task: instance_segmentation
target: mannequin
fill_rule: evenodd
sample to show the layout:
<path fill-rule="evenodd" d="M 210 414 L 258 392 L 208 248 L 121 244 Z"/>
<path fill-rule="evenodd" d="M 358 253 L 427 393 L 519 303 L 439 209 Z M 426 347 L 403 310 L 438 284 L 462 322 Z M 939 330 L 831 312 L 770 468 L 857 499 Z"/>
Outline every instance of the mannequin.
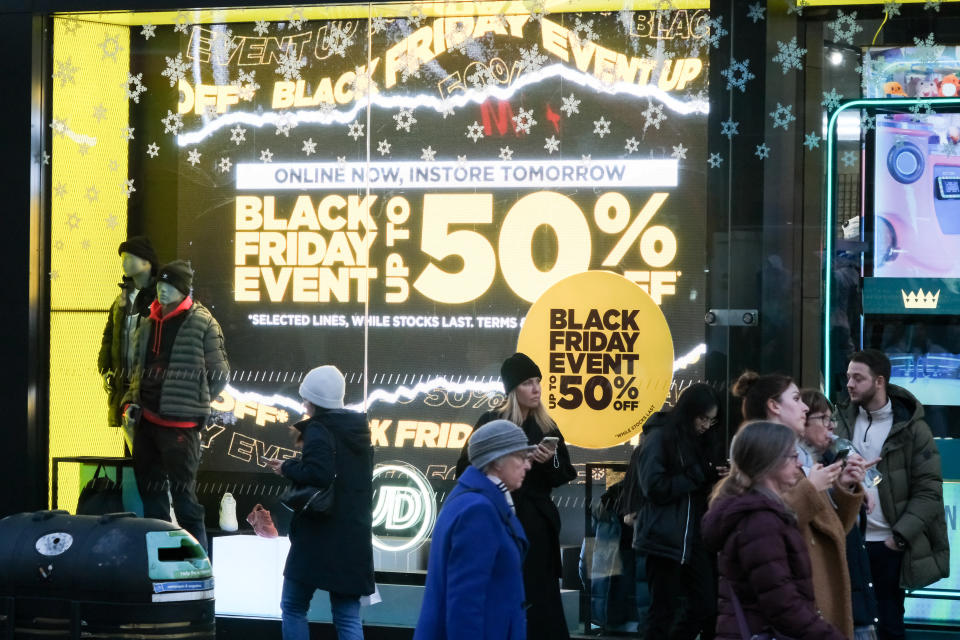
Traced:
<path fill-rule="evenodd" d="M 98 359 L 98 367 L 108 399 L 108 424 L 112 427 L 123 427 L 120 402 L 128 390 L 133 364 L 133 339 L 135 331 L 148 318 L 150 305 L 155 297 L 154 279 L 157 271 L 158 261 L 149 239 L 144 236 L 133 236 L 119 245 L 118 253 L 120 257 L 123 277 L 119 286 L 121 291 L 110 307 Z M 125 428 L 124 437 L 127 450 L 132 452 L 133 432 Z"/>
<path fill-rule="evenodd" d="M 177 260 L 161 267 L 157 279 L 156 290 L 157 298 L 150 306 L 149 318 L 138 327 L 134 340 L 134 367 L 129 390 L 124 399 L 127 420 L 134 432 L 134 470 L 146 517 L 170 521 L 171 499 L 177 522 L 206 549 L 207 543 L 203 507 L 196 498 L 196 476 L 200 459 L 200 433 L 211 412 L 210 404 L 225 387 L 229 376 L 229 368 L 221 328 L 208 309 L 192 298 L 194 271 L 188 262 Z"/>

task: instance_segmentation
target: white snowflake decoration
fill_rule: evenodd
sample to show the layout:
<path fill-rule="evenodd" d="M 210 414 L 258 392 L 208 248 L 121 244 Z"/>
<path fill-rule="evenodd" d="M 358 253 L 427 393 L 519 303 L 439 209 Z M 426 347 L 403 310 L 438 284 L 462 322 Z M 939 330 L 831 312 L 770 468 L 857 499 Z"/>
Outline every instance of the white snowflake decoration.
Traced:
<path fill-rule="evenodd" d="M 347 48 L 354 43 L 354 39 L 342 25 L 342 23 L 334 22 L 328 24 L 326 35 L 325 35 L 322 41 L 322 46 L 330 51 L 332 55 L 337 55 L 341 57 L 345 57 Z"/>
<path fill-rule="evenodd" d="M 580 17 L 576 17 L 574 26 L 569 31 L 572 36 L 580 46 L 587 42 L 599 40 L 599 35 L 593 29 L 594 20 L 589 20 L 586 22 L 582 21 Z"/>
<path fill-rule="evenodd" d="M 883 13 L 885 13 L 887 18 L 890 18 L 899 16 L 901 9 L 900 2 L 896 0 L 890 0 L 884 3 Z"/>
<path fill-rule="evenodd" d="M 418 28 L 425 17 L 425 12 L 423 7 L 418 4 L 411 4 L 406 14 L 407 21 L 414 27 Z"/>
<path fill-rule="evenodd" d="M 644 119 L 644 132 L 651 126 L 659 130 L 661 124 L 666 118 L 663 105 L 650 102 L 645 110 L 641 114 Z"/>
<path fill-rule="evenodd" d="M 865 111 L 863 111 L 860 117 L 860 126 L 863 131 L 867 131 L 875 129 L 876 121 L 876 117 L 871 115 Z"/>
<path fill-rule="evenodd" d="M 59 198 L 63 198 L 67 193 L 67 189 L 65 183 L 59 182 L 54 186 L 53 191 L 54 195 Z"/>
<path fill-rule="evenodd" d="M 388 19 L 380 16 L 376 16 L 372 18 L 371 27 L 373 34 L 378 34 L 382 32 L 386 31 L 389 22 Z"/>
<path fill-rule="evenodd" d="M 300 69 L 306 65 L 307 61 L 306 57 L 297 58 L 291 54 L 283 53 L 278 58 L 279 65 L 275 70 L 276 73 L 281 75 L 288 81 L 301 78 Z"/>
<path fill-rule="evenodd" d="M 780 64 L 784 75 L 792 69 L 803 70 L 803 58 L 807 52 L 807 49 L 798 47 L 796 35 L 787 43 L 777 41 L 777 45 L 779 53 L 773 57 L 773 61 Z"/>
<path fill-rule="evenodd" d="M 175 15 L 174 28 L 174 32 L 178 32 L 186 35 L 188 31 L 188 27 L 191 26 L 189 16 L 186 12 L 180 11 Z"/>
<path fill-rule="evenodd" d="M 411 77 L 421 78 L 420 67 L 420 62 L 418 57 L 413 55 L 408 52 L 403 52 L 398 56 L 396 68 L 400 71 L 400 79 L 402 83 L 406 83 Z"/>
<path fill-rule="evenodd" d="M 838 42 L 845 42 L 852 45 L 854 37 L 857 33 L 862 32 L 863 28 L 856 22 L 857 12 L 855 11 L 850 14 L 844 14 L 842 11 L 838 10 L 837 18 L 833 21 L 827 23 L 827 27 L 834 31 L 834 40 Z"/>
<path fill-rule="evenodd" d="M 364 124 L 355 121 L 349 124 L 349 128 L 348 135 L 355 140 L 355 141 L 364 136 Z"/>
<path fill-rule="evenodd" d="M 273 153 L 268 149 L 266 149 L 260 152 L 260 161 L 266 163 L 272 163 Z"/>
<path fill-rule="evenodd" d="M 165 56 L 166 68 L 161 74 L 169 79 L 171 87 L 175 86 L 179 80 L 185 78 L 186 71 L 189 69 L 189 64 L 183 60 L 182 53 L 178 52 L 175 58 Z"/>
<path fill-rule="evenodd" d="M 688 149 L 681 143 L 681 144 L 672 147 L 674 152 L 671 155 L 671 157 L 679 160 L 681 159 L 685 160 Z"/>
<path fill-rule="evenodd" d="M 738 135 L 739 131 L 738 132 L 739 122 L 737 121 L 733 121 L 731 116 L 728 120 L 721 122 L 721 135 L 725 135 L 731 140 L 734 135 Z"/>
<path fill-rule="evenodd" d="M 398 113 L 392 116 L 396 123 L 396 130 L 398 131 L 402 129 L 409 134 L 412 125 L 417 123 L 416 119 L 413 115 L 413 110 L 411 109 L 402 108 Z"/>
<path fill-rule="evenodd" d="M 508 161 L 512 159 L 513 153 L 512 149 L 509 146 L 500 148 L 499 157 L 502 161 Z"/>
<path fill-rule="evenodd" d="M 801 16 L 803 12 L 803 0 L 787 0 L 787 15 L 795 13 L 799 16 Z"/>
<path fill-rule="evenodd" d="M 534 44 L 528 49 L 521 48 L 520 53 L 521 54 L 520 65 L 521 72 L 534 72 L 541 69 L 547 61 L 547 56 L 540 52 L 537 44 Z"/>
<path fill-rule="evenodd" d="M 756 146 L 755 151 L 755 155 L 762 160 L 769 158 L 770 151 L 770 147 L 765 143 Z"/>
<path fill-rule="evenodd" d="M 610 126 L 611 122 L 606 120 L 603 116 L 598 120 L 593 122 L 594 126 L 593 133 L 601 138 L 610 133 Z"/>
<path fill-rule="evenodd" d="M 551 137 L 545 139 L 544 149 L 550 154 L 552 155 L 553 152 L 559 150 L 560 141 L 556 137 L 552 135 Z"/>
<path fill-rule="evenodd" d="M 193 149 L 188 152 L 188 162 L 194 167 L 200 163 L 201 159 L 202 153 L 195 149 Z"/>
<path fill-rule="evenodd" d="M 574 113 L 579 113 L 579 107 L 581 100 L 577 99 L 572 92 L 569 97 L 562 98 L 562 106 L 560 110 L 564 112 L 567 117 L 571 117 Z"/>
<path fill-rule="evenodd" d="M 703 39 L 708 45 L 718 49 L 720 40 L 729 33 L 722 25 L 722 20 L 723 16 L 716 17 L 700 22 L 693 32 L 694 36 Z"/>
<path fill-rule="evenodd" d="M 75 75 L 80 69 L 72 65 L 72 57 L 68 57 L 65 61 L 58 61 L 55 63 L 57 70 L 52 74 L 52 78 L 60 80 L 60 87 L 62 88 L 68 83 L 75 83 Z"/>
<path fill-rule="evenodd" d="M 155 37 L 156 26 L 148 23 L 142 26 L 141 30 L 141 34 L 145 40 L 149 40 L 151 37 Z"/>
<path fill-rule="evenodd" d="M 933 9 L 935 11 L 939 13 L 940 8 L 941 0 L 926 0 L 924 6 L 925 10 Z"/>
<path fill-rule="evenodd" d="M 107 117 L 107 110 L 105 106 L 101 103 L 94 108 L 93 118 L 97 120 L 97 121 L 101 121 Z"/>
<path fill-rule="evenodd" d="M 132 99 L 135 103 L 139 103 L 139 96 L 143 93 L 147 91 L 147 89 L 142 83 L 143 73 L 139 73 L 135 75 L 128 74 L 128 79 L 124 86 L 128 99 Z"/>
<path fill-rule="evenodd" d="M 278 117 L 275 123 L 276 126 L 275 135 L 283 135 L 288 138 L 290 131 L 298 125 L 296 117 L 291 113 L 287 112 Z"/>
<path fill-rule="evenodd" d="M 853 151 L 845 151 L 841 156 L 841 161 L 845 167 L 853 167 L 856 163 L 857 158 L 857 154 Z"/>
<path fill-rule="evenodd" d="M 469 125 L 465 134 L 468 137 L 475 143 L 480 139 L 484 137 L 483 126 L 478 123 L 476 120 L 472 125 Z"/>
<path fill-rule="evenodd" d="M 422 149 L 421 160 L 426 162 L 430 162 L 435 161 L 436 151 L 432 149 L 432 145 Z"/>
<path fill-rule="evenodd" d="M 929 33 L 925 39 L 913 37 L 915 57 L 920 64 L 933 64 L 939 59 L 946 47 L 935 45 L 935 37 L 933 33 Z"/>
<path fill-rule="evenodd" d="M 303 8 L 293 7 L 287 17 L 288 23 L 292 29 L 301 30 L 304 22 L 306 21 L 304 10 Z"/>
<path fill-rule="evenodd" d="M 382 140 L 378 142 L 377 149 L 381 156 L 385 156 L 390 154 L 391 150 L 391 144 L 386 140 Z"/>
<path fill-rule="evenodd" d="M 146 152 L 149 157 L 154 158 L 159 154 L 159 146 L 155 143 L 150 143 L 147 148 L 147 152 Z"/>
<path fill-rule="evenodd" d="M 106 35 L 103 41 L 99 42 L 97 46 L 101 49 L 102 53 L 101 59 L 109 58 L 117 62 L 117 55 L 124 50 L 119 41 L 119 36 L 114 36 Z"/>
<path fill-rule="evenodd" d="M 241 142 L 245 141 L 245 136 L 246 130 L 241 125 L 237 124 L 234 128 L 230 129 L 231 135 L 230 140 L 239 146 Z"/>
<path fill-rule="evenodd" d="M 729 67 L 721 71 L 721 76 L 727 80 L 726 90 L 731 90 L 735 88 L 745 92 L 746 83 L 750 80 L 756 77 L 749 69 L 749 58 L 739 62 L 735 59 L 731 58 Z"/>
<path fill-rule="evenodd" d="M 722 164 L 723 160 L 722 156 L 718 153 L 711 153 L 708 159 L 708 163 L 711 168 L 718 168 Z"/>
<path fill-rule="evenodd" d="M 308 156 L 316 152 L 317 147 L 317 143 L 310 138 L 303 141 L 302 151 Z"/>
<path fill-rule="evenodd" d="M 92 203 L 98 201 L 99 197 L 99 191 L 95 185 L 91 185 L 86 189 L 85 196 L 88 201 Z"/>
<path fill-rule="evenodd" d="M 820 104 L 825 107 L 828 112 L 835 110 L 838 108 L 843 97 L 843 94 L 838 94 L 835 88 L 831 88 L 830 92 L 822 92 L 823 98 Z"/>
<path fill-rule="evenodd" d="M 75 230 L 79 228 L 81 220 L 76 213 L 72 213 L 69 217 L 67 221 L 68 226 L 71 230 Z"/>
<path fill-rule="evenodd" d="M 536 125 L 537 121 L 533 117 L 533 113 L 532 109 L 528 111 L 521 107 L 520 107 L 518 115 L 511 117 L 515 127 L 515 133 L 522 132 L 529 135 L 531 127 Z"/>
<path fill-rule="evenodd" d="M 357 66 L 354 70 L 355 77 L 350 84 L 350 89 L 354 96 L 354 100 L 359 100 L 366 96 L 377 92 L 377 84 L 373 79 L 373 74 L 372 70 L 368 70 L 364 71 L 361 67 Z"/>
<path fill-rule="evenodd" d="M 631 137 L 625 141 L 624 147 L 627 154 L 632 154 L 639 149 L 639 143 L 635 137 Z"/>
<path fill-rule="evenodd" d="M 253 30 L 260 36 L 266 35 L 269 31 L 269 22 L 264 20 L 256 20 Z"/>
<path fill-rule="evenodd" d="M 784 106 L 777 102 L 775 112 L 770 112 L 769 116 L 773 119 L 773 128 L 782 127 L 785 131 L 789 129 L 790 124 L 796 120 L 796 116 L 792 113 L 793 105 L 788 105 Z"/>
<path fill-rule="evenodd" d="M 60 136 L 65 134 L 67 130 L 67 124 L 65 120 L 61 120 L 54 118 L 49 125 L 53 132 L 55 136 Z"/>
<path fill-rule="evenodd" d="M 748 9 L 747 16 L 755 24 L 760 21 L 765 19 L 765 13 L 766 9 L 761 2 L 757 2 L 750 5 Z"/>
<path fill-rule="evenodd" d="M 222 157 L 219 161 L 218 168 L 221 173 L 225 173 L 229 172 L 232 166 L 232 162 L 229 157 Z"/>
<path fill-rule="evenodd" d="M 808 150 L 812 150 L 815 148 L 819 148 L 820 143 L 822 139 L 816 132 L 812 132 L 805 135 L 804 144 Z"/>
<path fill-rule="evenodd" d="M 122 186 L 123 191 L 127 198 L 129 199 L 136 190 L 134 183 L 134 179 L 132 178 L 125 181 Z"/>
<path fill-rule="evenodd" d="M 183 127 L 183 119 L 181 115 L 168 110 L 167 114 L 161 121 L 164 125 L 164 133 L 168 133 L 172 132 L 175 135 L 179 134 Z"/>
<path fill-rule="evenodd" d="M 474 88 L 481 89 L 498 84 L 498 80 L 489 66 L 483 64 L 479 64 L 475 66 L 474 72 L 467 76 L 467 81 L 472 84 Z"/>

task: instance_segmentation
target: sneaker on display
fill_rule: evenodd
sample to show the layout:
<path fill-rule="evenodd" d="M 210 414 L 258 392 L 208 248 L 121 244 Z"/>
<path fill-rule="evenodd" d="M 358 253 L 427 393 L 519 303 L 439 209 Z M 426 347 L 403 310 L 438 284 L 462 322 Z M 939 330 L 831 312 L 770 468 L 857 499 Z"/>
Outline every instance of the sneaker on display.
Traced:
<path fill-rule="evenodd" d="M 230 492 L 226 492 L 221 500 L 220 509 L 219 525 L 221 530 L 229 532 L 234 532 L 238 530 L 238 523 L 236 513 L 236 501 Z"/>

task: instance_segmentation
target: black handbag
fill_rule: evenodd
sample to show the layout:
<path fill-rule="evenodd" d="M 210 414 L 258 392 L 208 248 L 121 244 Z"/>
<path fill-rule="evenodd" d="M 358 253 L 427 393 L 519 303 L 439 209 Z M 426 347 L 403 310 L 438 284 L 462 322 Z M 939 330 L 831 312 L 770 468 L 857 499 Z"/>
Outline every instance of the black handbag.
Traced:
<path fill-rule="evenodd" d="M 334 500 L 334 483 L 332 482 L 328 487 L 322 488 L 306 485 L 293 485 L 282 494 L 280 500 L 282 505 L 294 513 L 307 513 L 317 515 L 327 515 L 332 511 Z"/>
<path fill-rule="evenodd" d="M 122 483 L 114 481 L 105 475 L 104 465 L 98 465 L 93 478 L 84 486 L 79 496 L 76 511 L 76 515 L 101 515 L 109 513 L 117 513 L 126 511 L 123 504 L 122 491 Z"/>

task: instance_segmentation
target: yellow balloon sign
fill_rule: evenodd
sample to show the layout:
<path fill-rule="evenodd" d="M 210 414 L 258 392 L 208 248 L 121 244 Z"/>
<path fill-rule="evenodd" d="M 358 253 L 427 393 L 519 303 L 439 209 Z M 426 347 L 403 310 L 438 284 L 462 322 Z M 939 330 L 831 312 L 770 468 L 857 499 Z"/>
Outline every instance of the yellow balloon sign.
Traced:
<path fill-rule="evenodd" d="M 615 273 L 603 271 L 588 271 L 564 278 L 545 291 L 527 312 L 518 342 L 518 349 L 539 365 L 543 373 L 542 387 L 543 403 L 568 442 L 581 447 L 604 448 L 623 443 L 640 432 L 645 421 L 663 405 L 670 388 L 673 372 L 673 343 L 667 322 L 659 307 L 638 285 Z"/>

